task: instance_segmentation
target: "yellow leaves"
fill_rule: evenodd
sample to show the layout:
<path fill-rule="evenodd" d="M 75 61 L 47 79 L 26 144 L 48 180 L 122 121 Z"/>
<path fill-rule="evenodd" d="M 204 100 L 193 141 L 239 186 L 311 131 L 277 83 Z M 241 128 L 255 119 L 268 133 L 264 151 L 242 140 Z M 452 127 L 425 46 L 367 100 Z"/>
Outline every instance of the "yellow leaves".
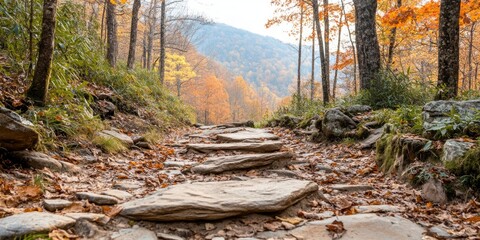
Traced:
<path fill-rule="evenodd" d="M 122 4 L 122 5 L 127 3 L 129 1 L 127 0 L 110 0 L 110 3 L 114 5 L 121 4 Z"/>
<path fill-rule="evenodd" d="M 286 222 L 294 225 L 297 225 L 303 222 L 304 221 L 303 219 L 298 217 L 286 218 L 282 218 L 277 216 L 276 219 L 282 221 L 282 222 Z"/>

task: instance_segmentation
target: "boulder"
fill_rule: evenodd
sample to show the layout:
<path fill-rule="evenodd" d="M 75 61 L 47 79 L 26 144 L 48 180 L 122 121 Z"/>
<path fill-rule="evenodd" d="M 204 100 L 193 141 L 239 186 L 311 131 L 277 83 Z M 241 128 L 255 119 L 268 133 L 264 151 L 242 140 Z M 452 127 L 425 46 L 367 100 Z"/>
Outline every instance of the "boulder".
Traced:
<path fill-rule="evenodd" d="M 352 119 L 337 108 L 326 110 L 324 118 L 322 122 L 322 131 L 326 137 L 331 138 L 343 138 L 353 136 L 355 135 L 354 130 L 356 129 L 357 125 Z"/>
<path fill-rule="evenodd" d="M 33 151 L 29 151 L 25 150 L 26 151 L 20 151 L 9 153 L 9 157 L 15 162 L 17 162 L 25 166 L 30 167 L 36 169 L 40 169 L 47 168 L 53 171 L 66 172 L 72 172 L 77 173 L 81 171 L 81 169 L 73 164 L 55 159 L 43 153 Z"/>
<path fill-rule="evenodd" d="M 327 230 L 327 225 L 332 223 L 336 220 L 342 222 L 346 230 L 345 234 L 340 238 L 343 240 L 382 240 L 386 239 L 393 240 L 414 240 L 423 239 L 423 235 L 426 231 L 419 225 L 407 219 L 400 217 L 383 217 L 372 214 L 356 214 L 358 215 L 353 215 L 334 217 L 325 220 L 309 222 L 305 225 L 289 231 L 264 232 L 257 234 L 257 237 L 264 239 L 283 239 L 289 237 L 293 237 L 297 239 L 309 240 L 326 239 L 332 239 Z"/>
<path fill-rule="evenodd" d="M 374 147 L 376 143 L 382 136 L 384 132 L 385 127 L 383 127 L 373 130 L 367 138 L 360 142 L 360 148 L 363 149 L 370 148 Z"/>
<path fill-rule="evenodd" d="M 55 212 L 55 211 L 63 209 L 71 206 L 73 203 L 70 201 L 62 199 L 44 199 L 43 202 L 43 207 L 47 210 L 51 212 Z"/>
<path fill-rule="evenodd" d="M 33 129 L 33 124 L 23 118 L 17 114 L 5 108 L 0 107 L 0 150 L 4 149 L 8 151 L 18 151 L 32 148 L 38 143 L 39 137 L 38 133 Z"/>
<path fill-rule="evenodd" d="M 114 116 L 115 112 L 117 109 L 115 105 L 111 102 L 107 100 L 100 100 L 91 106 L 95 114 L 100 116 L 102 120 L 103 119 L 110 119 Z"/>
<path fill-rule="evenodd" d="M 289 179 L 269 179 L 260 178 L 243 181 L 203 182 L 199 182 L 188 184 L 182 184 L 170 186 L 142 199 L 138 199 L 121 205 L 123 209 L 120 214 L 125 217 L 137 220 L 156 221 L 182 221 L 205 220 L 216 220 L 251 213 L 257 213 L 276 212 L 281 211 L 298 202 L 309 195 L 318 192 L 318 185 L 312 182 Z"/>
<path fill-rule="evenodd" d="M 297 127 L 301 120 L 300 118 L 288 115 L 284 115 L 276 119 L 274 119 L 270 121 L 269 122 L 267 125 L 269 127 L 281 127 L 286 128 L 293 129 Z"/>
<path fill-rule="evenodd" d="M 132 146 L 134 143 L 131 137 L 125 134 L 117 132 L 118 131 L 108 130 L 104 130 L 96 134 L 102 137 L 110 137 L 114 138 L 118 140 L 127 146 Z"/>
<path fill-rule="evenodd" d="M 422 186 L 421 195 L 423 199 L 429 202 L 438 203 L 442 204 L 447 202 L 447 195 L 443 185 L 439 180 L 434 179 L 430 179 L 429 181 Z"/>
<path fill-rule="evenodd" d="M 55 229 L 63 229 L 71 227 L 75 224 L 75 220 L 71 218 L 59 215 L 43 212 L 31 212 L 27 213 L 23 213 L 15 215 L 0 219 L 0 239 L 12 239 L 23 236 L 28 234 L 43 233 L 47 233 Z"/>
<path fill-rule="evenodd" d="M 262 153 L 279 151 L 283 145 L 280 141 L 265 141 L 267 142 L 253 143 L 234 143 L 212 144 L 188 144 L 186 149 L 189 149 L 204 153 L 208 153 L 214 151 L 238 151 L 257 152 Z"/>
<path fill-rule="evenodd" d="M 469 142 L 464 142 L 459 140 L 451 139 L 445 142 L 443 149 L 442 160 L 444 163 L 451 162 L 463 157 L 466 153 L 470 149 L 475 146 L 475 143 Z"/>
<path fill-rule="evenodd" d="M 426 104 L 423 108 L 423 113 L 422 113 L 424 124 L 423 122 L 423 127 L 425 131 L 428 135 L 435 135 L 442 130 L 445 125 L 453 123 L 455 120 L 451 118 L 452 113 L 457 114 L 461 121 L 465 122 L 470 122 L 472 126 L 468 126 L 464 124 L 460 124 L 456 130 L 455 129 L 456 133 L 460 133 L 467 128 L 476 129 L 480 128 L 480 121 L 472 121 L 475 115 L 480 109 L 480 100 L 472 100 L 468 101 L 433 101 Z M 476 133 L 473 133 L 473 135 L 480 135 L 480 131 Z"/>
<path fill-rule="evenodd" d="M 81 200 L 87 200 L 91 203 L 94 203 L 100 205 L 113 205 L 118 204 L 119 201 L 120 200 L 115 197 L 110 196 L 106 195 L 102 195 L 88 192 L 80 192 L 76 193 L 77 198 Z"/>
<path fill-rule="evenodd" d="M 217 157 L 209 158 L 201 164 L 194 166 L 191 170 L 195 173 L 205 174 L 216 173 L 220 173 L 228 171 L 249 169 L 258 167 L 262 167 L 274 164 L 275 162 L 279 162 L 283 160 L 284 164 L 286 164 L 285 160 L 289 160 L 293 158 L 293 154 L 289 152 L 278 152 L 280 153 L 260 154 L 252 154 L 238 155 Z"/>
<path fill-rule="evenodd" d="M 235 133 L 221 134 L 217 135 L 217 139 L 221 141 L 228 142 L 241 142 L 245 141 L 262 140 L 278 140 L 279 138 L 277 135 L 261 131 L 240 131 Z"/>
<path fill-rule="evenodd" d="M 369 106 L 367 105 L 354 105 L 347 107 L 345 110 L 345 112 L 351 115 L 357 115 L 369 112 L 373 111 L 371 110 L 373 109 Z"/>

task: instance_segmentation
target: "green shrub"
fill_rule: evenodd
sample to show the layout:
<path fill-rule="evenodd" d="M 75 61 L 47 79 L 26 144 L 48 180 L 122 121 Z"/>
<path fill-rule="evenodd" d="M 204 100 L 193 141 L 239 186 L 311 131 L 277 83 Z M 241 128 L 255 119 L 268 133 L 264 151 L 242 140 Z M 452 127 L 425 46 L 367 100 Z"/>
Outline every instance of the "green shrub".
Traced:
<path fill-rule="evenodd" d="M 376 121 L 382 124 L 390 124 L 397 132 L 404 133 L 411 133 L 421 135 L 423 130 L 422 106 L 402 106 L 395 110 L 389 109 L 385 109 L 379 110 L 374 112 L 374 117 Z"/>
<path fill-rule="evenodd" d="M 445 165 L 446 168 L 451 171 L 456 175 L 457 175 L 464 186 L 469 187 L 473 189 L 480 190 L 480 147 L 478 146 L 469 150 L 463 157 L 458 159 L 454 161 L 448 162 Z"/>
<path fill-rule="evenodd" d="M 407 74 L 401 73 L 396 73 L 386 70 L 382 70 L 378 77 L 372 80 L 371 89 L 360 92 L 357 96 L 353 97 L 352 102 L 359 104 L 368 105 L 375 109 L 388 108 L 395 109 L 403 105 L 423 105 L 427 102 L 433 99 L 433 88 L 426 86 L 422 86 L 413 81 L 410 80 Z"/>

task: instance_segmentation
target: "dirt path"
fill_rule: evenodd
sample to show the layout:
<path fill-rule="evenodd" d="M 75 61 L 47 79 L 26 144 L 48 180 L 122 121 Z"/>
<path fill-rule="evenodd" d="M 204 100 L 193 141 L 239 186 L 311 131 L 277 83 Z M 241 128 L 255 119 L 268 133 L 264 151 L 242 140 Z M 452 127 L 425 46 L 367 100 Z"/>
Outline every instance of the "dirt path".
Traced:
<path fill-rule="evenodd" d="M 47 182 L 44 193 L 37 196 L 33 193 L 23 193 L 24 201 L 8 195 L 12 201 L 21 201 L 14 207 L 9 207 L 6 200 L 0 210 L 5 216 L 32 211 L 46 211 L 42 199 L 61 199 L 71 201 L 72 205 L 56 210 L 56 214 L 76 218 L 70 213 L 93 213 L 106 215 L 89 215 L 77 216 L 75 224 L 67 224 L 66 231 L 56 229 L 52 234 L 64 237 L 56 239 L 75 239 L 74 235 L 95 239 L 133 239 L 141 236 L 147 239 L 266 239 L 325 239 L 321 237 L 349 239 L 433 239 L 441 235 L 475 239 L 479 227 L 464 222 L 462 215 L 479 208 L 476 202 L 454 202 L 444 206 L 437 206 L 423 202 L 418 191 L 378 171 L 374 159 L 374 150 L 361 150 L 347 143 L 310 143 L 302 136 L 296 136 L 292 131 L 284 129 L 271 129 L 261 130 L 204 128 L 171 133 L 162 144 L 155 146 L 155 150 L 133 149 L 127 153 L 115 156 L 104 154 L 96 149 L 89 149 L 86 154 L 68 153 L 63 158 L 81 165 L 82 173 L 77 175 L 55 173 L 47 170 L 40 171 L 41 180 Z M 27 182 L 29 170 L 6 170 L 3 179 L 13 179 L 2 183 L 3 191 L 16 181 Z M 194 148 L 191 144 L 202 144 L 210 146 L 220 143 L 217 138 L 235 143 L 227 143 L 229 150 L 205 151 Z M 211 174 L 199 174 L 197 164 L 208 162 L 210 169 L 223 169 Z M 200 182 L 219 185 L 194 186 L 192 191 L 183 187 Z M 234 150 L 244 145 L 256 145 L 256 150 Z M 156 198 L 144 198 L 159 190 L 165 191 Z M 221 188 L 222 184 L 232 186 L 233 192 Z M 144 199 L 158 202 L 156 206 L 146 204 Z M 278 142 L 281 146 L 280 152 L 271 147 Z M 252 187 L 249 182 L 268 185 Z M 384 222 L 398 225 L 389 228 Z M 173 191 L 173 198 L 164 199 Z M 269 147 L 257 146 L 269 142 Z M 214 216 L 234 216 L 225 219 Z M 88 223 L 77 219 L 89 219 Z M 142 220 L 158 219 L 155 222 Z M 95 159 L 85 160 L 92 155 Z"/>

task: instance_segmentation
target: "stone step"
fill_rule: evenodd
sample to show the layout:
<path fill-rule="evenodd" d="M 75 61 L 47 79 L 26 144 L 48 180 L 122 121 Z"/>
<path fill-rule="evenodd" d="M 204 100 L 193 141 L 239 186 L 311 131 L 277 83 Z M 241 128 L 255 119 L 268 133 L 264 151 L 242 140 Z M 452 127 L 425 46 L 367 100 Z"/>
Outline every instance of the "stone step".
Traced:
<path fill-rule="evenodd" d="M 239 170 L 243 170 L 274 165 L 278 167 L 282 165 L 286 165 L 287 161 L 292 159 L 295 156 L 290 152 L 277 152 L 279 153 L 255 154 L 251 154 L 228 156 L 217 157 L 207 158 L 207 160 L 201 164 L 194 166 L 191 170 L 195 173 L 205 174 L 216 173 L 220 173 L 228 171 Z"/>
<path fill-rule="evenodd" d="M 238 151 L 257 152 L 262 153 L 279 151 L 283 145 L 280 141 L 266 141 L 268 142 L 252 143 L 232 143 L 210 144 L 188 144 L 187 149 L 196 151 L 204 153 L 208 153 L 214 151 Z"/>
<path fill-rule="evenodd" d="M 335 220 L 340 221 L 344 224 L 345 234 L 340 238 L 343 240 L 383 240 L 387 239 L 392 240 L 414 240 L 423 239 L 423 233 L 426 231 L 421 226 L 407 219 L 400 217 L 381 217 L 374 214 L 360 214 L 356 215 L 334 217 L 320 221 L 311 222 L 301 227 L 288 231 L 264 232 L 256 236 L 262 239 L 283 239 L 287 237 L 293 237 L 297 239 L 309 240 L 326 239 L 332 239 L 329 235 L 326 225 L 330 224 Z"/>
<path fill-rule="evenodd" d="M 43 212 L 30 212 L 15 215 L 0 219 L 0 240 L 7 239 L 14 239 L 17 237 L 21 237 L 28 234 L 47 233 L 55 229 L 65 229 L 70 227 L 74 225 L 76 221 L 72 218 L 64 216 Z"/>
<path fill-rule="evenodd" d="M 309 195 L 318 192 L 318 185 L 309 181 L 303 181 L 291 179 L 273 179 L 260 178 L 243 181 L 201 182 L 186 184 L 174 185 L 144 198 L 128 202 L 121 205 L 123 209 L 119 215 L 136 220 L 157 221 L 181 221 L 204 220 L 216 220 L 251 213 L 257 213 L 276 212 L 284 210 Z"/>
<path fill-rule="evenodd" d="M 217 140 L 227 142 L 239 142 L 257 140 L 278 140 L 279 138 L 277 135 L 269 133 L 262 131 L 238 131 L 240 132 L 222 134 L 218 134 L 217 136 Z"/>

